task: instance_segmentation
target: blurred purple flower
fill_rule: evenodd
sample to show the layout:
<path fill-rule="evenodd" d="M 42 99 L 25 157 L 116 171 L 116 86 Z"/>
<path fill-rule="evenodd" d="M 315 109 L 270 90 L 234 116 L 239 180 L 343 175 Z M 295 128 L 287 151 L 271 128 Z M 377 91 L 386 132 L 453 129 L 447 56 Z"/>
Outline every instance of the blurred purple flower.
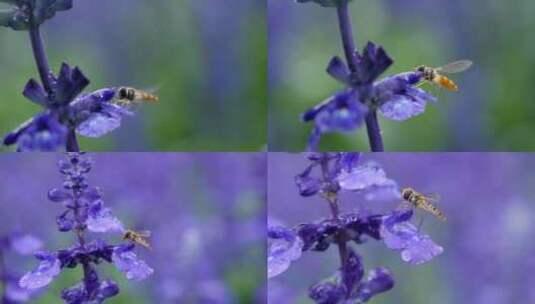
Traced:
<path fill-rule="evenodd" d="M 43 247 L 43 242 L 35 236 L 28 234 L 21 235 L 17 234 L 10 237 L 10 245 L 12 249 L 16 252 L 21 255 L 28 255 L 32 254 Z"/>
<path fill-rule="evenodd" d="M 59 122 L 57 116 L 49 112 L 47 113 L 41 113 L 32 118 L 24 123 L 15 130 L 6 135 L 3 141 L 3 145 L 10 145 L 17 144 L 17 150 L 22 152 L 29 151 L 53 151 L 64 145 L 67 137 L 67 128 Z"/>
<path fill-rule="evenodd" d="M 12 251 L 20 255 L 29 255 L 38 250 L 43 246 L 42 241 L 34 236 L 29 234 L 23 234 L 19 232 L 14 232 L 8 236 L 0 238 L 0 286 L 4 287 L 0 299 L 0 303 L 23 303 L 29 301 L 33 295 L 32 291 L 19 287 L 19 276 L 14 274 L 13 264 L 5 261 L 5 254 Z"/>

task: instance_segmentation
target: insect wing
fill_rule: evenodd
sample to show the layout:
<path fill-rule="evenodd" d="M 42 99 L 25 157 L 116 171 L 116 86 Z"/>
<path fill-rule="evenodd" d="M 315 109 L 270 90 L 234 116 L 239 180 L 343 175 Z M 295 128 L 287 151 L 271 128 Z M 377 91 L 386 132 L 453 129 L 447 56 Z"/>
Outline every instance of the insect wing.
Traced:
<path fill-rule="evenodd" d="M 141 236 L 146 238 L 150 237 L 152 233 L 150 232 L 152 231 L 146 230 L 142 230 L 144 231 L 140 231 L 136 233 Z"/>
<path fill-rule="evenodd" d="M 436 71 L 444 73 L 450 73 L 448 74 L 458 73 L 462 72 L 470 68 L 473 64 L 473 62 L 469 60 L 460 60 L 448 64 L 444 66 L 437 68 Z"/>
<path fill-rule="evenodd" d="M 422 194 L 428 202 L 437 204 L 441 199 L 440 195 L 435 193 L 426 193 Z"/>

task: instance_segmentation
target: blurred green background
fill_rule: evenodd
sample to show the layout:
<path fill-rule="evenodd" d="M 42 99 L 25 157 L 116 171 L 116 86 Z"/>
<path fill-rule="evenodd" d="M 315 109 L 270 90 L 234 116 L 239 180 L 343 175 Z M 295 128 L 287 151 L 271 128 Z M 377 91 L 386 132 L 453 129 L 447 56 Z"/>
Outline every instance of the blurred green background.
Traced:
<path fill-rule="evenodd" d="M 75 1 L 73 10 L 58 13 L 56 17 L 42 25 L 42 31 L 51 67 L 56 73 L 63 61 L 78 66 L 91 81 L 88 92 L 104 87 L 127 85 L 142 89 L 155 89 L 160 98 L 159 104 L 142 106 L 135 118 L 126 118 L 122 127 L 103 138 L 81 140 L 81 148 L 85 150 L 116 150 L 139 151 L 155 150 L 208 151 L 233 150 L 259 150 L 264 148 L 266 140 L 266 64 L 267 60 L 265 20 L 265 1 L 235 0 L 231 1 L 209 0 L 152 1 L 130 0 L 93 0 L 89 1 Z M 5 134 L 39 111 L 39 107 L 29 102 L 20 94 L 30 77 L 38 78 L 27 32 L 18 32 L 0 27 L 0 133 Z"/>
<path fill-rule="evenodd" d="M 440 99 L 438 105 L 428 105 L 427 111 L 422 115 L 402 123 L 395 122 L 380 118 L 386 150 L 395 151 L 507 151 L 535 149 L 535 137 L 531 136 L 535 127 L 535 104 L 532 97 L 533 75 L 535 68 L 535 37 L 532 32 L 535 27 L 535 2 L 527 0 L 512 1 L 486 0 L 463 1 L 459 0 L 440 1 L 436 0 L 353 0 L 350 7 L 357 46 L 361 49 L 367 41 L 372 41 L 385 47 L 395 63 L 383 76 L 409 70 L 419 65 L 439 66 L 458 59 L 471 59 L 475 65 L 470 71 L 452 77 L 460 87 L 459 94 L 425 86 Z M 335 9 L 312 4 L 301 4 L 288 0 L 270 0 L 268 10 L 269 40 L 269 148 L 273 151 L 300 151 L 304 149 L 312 125 L 302 123 L 298 117 L 301 113 L 343 87 L 324 72 L 327 64 L 333 55 L 343 56 Z M 365 128 L 348 134 L 330 134 L 323 137 L 321 144 L 322 150 L 369 150 Z"/>

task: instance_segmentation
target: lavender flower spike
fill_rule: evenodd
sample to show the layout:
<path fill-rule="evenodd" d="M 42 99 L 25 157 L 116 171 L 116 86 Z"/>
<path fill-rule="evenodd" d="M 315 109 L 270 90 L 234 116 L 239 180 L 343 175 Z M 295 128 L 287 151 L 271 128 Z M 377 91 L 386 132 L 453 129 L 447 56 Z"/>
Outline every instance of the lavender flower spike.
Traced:
<path fill-rule="evenodd" d="M 356 250 L 356 246 L 361 246 L 370 240 L 380 241 L 385 244 L 386 248 L 401 252 L 402 260 L 412 265 L 416 265 L 428 262 L 442 253 L 443 249 L 432 241 L 430 237 L 421 233 L 410 223 L 413 213 L 412 209 L 394 210 L 390 212 L 378 213 L 363 211 L 344 213 L 340 212 L 341 191 L 364 194 L 364 198 L 372 203 L 376 199 L 400 201 L 400 190 L 395 181 L 387 177 L 385 170 L 373 161 L 361 163 L 361 155 L 357 153 L 310 153 L 307 158 L 310 162 L 306 169 L 294 178 L 300 195 L 304 197 L 319 196 L 323 198 L 330 211 L 329 217 L 315 221 L 299 224 L 290 229 L 277 225 L 270 224 L 268 230 L 268 279 L 280 275 L 301 257 L 303 252 L 324 252 L 333 247 L 338 251 L 340 266 L 333 275 L 310 287 L 308 295 L 315 303 L 332 304 L 364 303 L 376 296 L 393 288 L 395 284 L 393 276 L 385 267 L 377 267 L 369 270 L 366 277 L 363 258 Z"/>
<path fill-rule="evenodd" d="M 48 193 L 48 198 L 54 203 L 63 205 L 66 210 L 56 217 L 59 231 L 64 232 L 73 231 L 76 240 L 74 244 L 66 249 L 59 250 L 53 253 L 37 253 L 36 257 L 42 261 L 37 269 L 29 272 L 21 278 L 19 283 L 20 287 L 31 290 L 41 288 L 49 284 L 63 269 L 81 267 L 83 271 L 83 277 L 79 283 L 62 291 L 62 297 L 65 303 L 75 304 L 80 303 L 101 303 L 105 300 L 118 294 L 119 289 L 116 283 L 110 280 L 100 280 L 97 271 L 97 266 L 103 262 L 113 263 L 119 270 L 125 273 L 127 279 L 137 281 L 146 279 L 153 273 L 153 269 L 138 257 L 134 251 L 136 243 L 126 242 L 115 245 L 110 245 L 104 240 L 96 238 L 89 242 L 87 234 L 91 232 L 100 234 L 105 233 L 121 235 L 125 230 L 121 222 L 112 213 L 111 209 L 104 206 L 103 196 L 99 189 L 88 185 L 86 178 L 94 163 L 80 153 L 68 153 L 66 159 L 59 162 L 59 170 L 65 176 L 65 180 L 61 188 L 53 188 Z"/>

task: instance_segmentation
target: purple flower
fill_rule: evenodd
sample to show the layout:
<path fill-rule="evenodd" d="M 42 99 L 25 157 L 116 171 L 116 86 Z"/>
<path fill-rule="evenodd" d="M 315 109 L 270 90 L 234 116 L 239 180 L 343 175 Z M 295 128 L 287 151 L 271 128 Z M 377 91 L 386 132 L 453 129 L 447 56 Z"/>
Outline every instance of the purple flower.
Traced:
<path fill-rule="evenodd" d="M 137 258 L 134 252 L 135 244 L 129 242 L 116 245 L 109 245 L 104 240 L 97 238 L 89 242 L 86 238 L 86 232 L 93 232 L 100 233 L 125 232 L 122 224 L 112 213 L 111 209 L 104 206 L 101 191 L 95 187 L 89 187 L 87 177 L 94 163 L 82 153 L 75 152 L 66 154 L 66 159 L 59 162 L 59 172 L 65 176 L 62 188 L 53 188 L 48 193 L 48 198 L 55 203 L 61 203 L 65 209 L 56 219 L 60 231 L 64 232 L 75 230 L 77 242 L 66 249 L 61 249 L 53 253 L 39 253 L 35 256 L 42 261 L 37 270 L 29 272 L 20 279 L 20 287 L 27 289 L 34 289 L 46 286 L 65 268 L 75 268 L 79 266 L 83 269 L 83 279 L 76 285 L 63 290 L 62 297 L 66 303 L 102 303 L 105 299 L 115 296 L 119 291 L 115 282 L 99 279 L 96 266 L 103 262 L 112 263 L 131 280 L 143 280 L 152 274 L 153 270 L 143 261 Z M 24 246 L 28 247 L 34 243 L 26 239 Z"/>
<path fill-rule="evenodd" d="M 4 145 L 17 144 L 20 151 L 54 151 L 67 144 L 67 131 L 74 129 L 80 135 L 93 138 L 104 136 L 121 125 L 122 117 L 134 115 L 132 111 L 114 102 L 116 98 L 116 88 L 105 88 L 86 94 L 81 94 L 90 82 L 78 67 L 72 68 L 67 64 L 63 62 L 58 78 L 52 78 L 50 93 L 45 90 L 38 82 L 32 79 L 28 82 L 24 90 L 23 95 L 33 102 L 46 109 L 44 113 L 35 116 L 7 135 L 4 139 Z"/>
<path fill-rule="evenodd" d="M 334 193 L 343 190 L 363 193 L 368 200 L 391 200 L 400 198 L 400 191 L 396 182 L 386 177 L 386 174 L 379 164 L 371 162 L 359 165 L 359 153 L 335 153 L 323 154 L 325 157 L 312 157 L 312 162 L 303 172 L 296 176 L 295 181 L 301 196 L 310 196 L 320 193 Z M 315 175 L 315 170 L 323 166 L 329 167 L 329 171 L 325 173 L 325 177 L 320 174 Z"/>
<path fill-rule="evenodd" d="M 83 136 L 94 138 L 103 136 L 117 128 L 121 125 L 121 120 L 123 116 L 131 116 L 135 114 L 127 109 L 112 102 L 116 95 L 116 88 L 106 88 L 87 94 L 82 94 L 72 103 L 72 107 L 77 125 L 76 129 L 77 133 Z"/>
<path fill-rule="evenodd" d="M 19 282 L 20 287 L 31 290 L 41 288 L 51 283 L 54 278 L 59 275 L 61 267 L 61 263 L 55 254 L 50 253 L 46 252 L 37 252 L 35 255 L 38 260 L 39 258 L 40 263 L 37 269 L 29 272 L 22 277 Z"/>
<path fill-rule="evenodd" d="M 349 132 L 358 128 L 362 123 L 368 114 L 370 104 L 373 104 L 369 100 L 373 95 L 373 83 L 393 62 L 383 48 L 369 41 L 361 54 L 357 52 L 354 54 L 356 63 L 355 69 L 352 72 L 339 57 L 334 57 L 329 63 L 327 71 L 332 77 L 346 85 L 348 89 L 336 94 L 307 111 L 302 116 L 302 120 L 306 122 L 314 120 L 315 126 L 313 131 L 309 139 L 309 150 L 315 151 L 320 138 L 323 134 L 331 132 Z"/>
<path fill-rule="evenodd" d="M 18 144 L 18 151 L 54 151 L 65 144 L 67 133 L 67 128 L 61 124 L 56 116 L 51 113 L 43 113 L 38 115 L 24 123 L 15 130 L 6 135 L 3 141 L 4 145 Z"/>
<path fill-rule="evenodd" d="M 420 88 L 415 87 L 422 79 L 421 73 L 417 72 L 407 72 L 388 77 L 375 84 L 376 98 L 376 102 L 382 115 L 389 119 L 397 121 L 403 121 L 416 116 L 424 112 L 427 102 L 436 102 L 436 98 Z"/>
<path fill-rule="evenodd" d="M 359 88 L 362 92 L 362 88 L 358 86 L 370 85 L 384 72 L 393 64 L 393 61 L 382 47 L 370 42 L 368 42 L 363 50 L 362 55 L 357 52 L 355 53 L 356 61 L 356 70 L 350 74 L 348 79 L 350 86 Z"/>
<path fill-rule="evenodd" d="M 112 260 L 117 269 L 124 273 L 125 273 L 127 279 L 137 281 L 143 280 L 150 276 L 154 271 L 143 261 L 137 258 L 136 254 L 131 250 L 135 247 L 127 245 L 122 245 L 124 246 L 119 246 L 114 249 L 112 257 Z"/>
<path fill-rule="evenodd" d="M 351 247 L 348 247 L 346 262 L 342 267 L 341 272 L 342 280 L 347 290 L 347 294 L 352 295 L 354 291 L 358 286 L 363 277 L 364 273 L 364 268 L 361 256 L 356 253 Z"/>
<path fill-rule="evenodd" d="M 358 291 L 356 297 L 360 302 L 366 302 L 374 296 L 378 294 L 389 290 L 394 287 L 394 281 L 391 274 L 387 269 L 380 267 L 373 269 L 369 272 L 366 280 L 359 286 Z"/>
<path fill-rule="evenodd" d="M 366 194 L 367 199 L 379 199 L 384 200 L 401 198 L 399 189 L 396 182 L 394 180 L 387 178 L 385 171 L 380 166 L 380 165 L 374 162 L 369 162 L 359 166 L 354 166 L 348 170 L 343 170 L 338 174 L 337 179 L 339 186 L 344 190 L 367 193 Z"/>
<path fill-rule="evenodd" d="M 274 277 L 282 273 L 288 269 L 291 263 L 300 258 L 303 248 L 303 241 L 291 230 L 280 225 L 268 225 L 268 278 Z"/>
<path fill-rule="evenodd" d="M 442 248 L 434 243 L 429 236 L 420 233 L 410 222 L 413 213 L 412 209 L 395 210 L 389 213 L 362 210 L 346 213 L 340 213 L 341 190 L 362 194 L 366 200 L 381 199 L 399 201 L 401 197 L 400 191 L 395 181 L 387 177 L 386 173 L 376 162 L 361 163 L 361 155 L 357 153 L 309 153 L 307 158 L 310 162 L 304 171 L 294 179 L 301 195 L 306 197 L 318 194 L 324 199 L 331 212 L 330 217 L 300 224 L 290 230 L 279 225 L 269 225 L 268 234 L 268 274 L 272 277 L 285 271 L 292 262 L 300 258 L 304 251 L 324 252 L 331 248 L 337 249 L 341 265 L 334 275 L 309 288 L 309 297 L 317 303 L 345 304 L 366 302 L 376 295 L 394 287 L 394 280 L 389 271 L 381 267 L 370 270 L 366 279 L 362 257 L 356 250 L 356 246 L 360 246 L 371 240 L 382 241 L 389 249 L 401 251 L 402 259 L 411 264 L 420 264 L 430 260 L 442 252 Z"/>
<path fill-rule="evenodd" d="M 300 174 L 295 177 L 295 182 L 298 188 L 300 195 L 305 197 L 314 195 L 321 190 L 321 180 L 317 178 L 310 176 L 311 173 L 315 165 L 311 165 Z"/>
<path fill-rule="evenodd" d="M 378 294 L 392 289 L 394 285 L 394 281 L 391 274 L 387 269 L 380 267 L 370 270 L 365 280 L 363 280 L 364 271 L 362 267 L 362 263 L 359 257 L 350 249 L 349 254 L 348 263 L 346 267 L 329 278 L 321 282 L 310 287 L 309 292 L 309 296 L 317 303 L 329 304 L 344 303 L 365 303 Z"/>
<path fill-rule="evenodd" d="M 416 265 L 428 262 L 436 256 L 441 254 L 443 252 L 443 248 L 435 244 L 428 235 L 420 234 L 418 230 L 413 224 L 408 221 L 412 215 L 412 210 L 405 210 L 401 211 L 396 211 L 391 214 L 383 218 L 383 224 L 381 228 L 381 236 L 386 246 L 393 250 L 400 251 L 402 260 L 405 262 Z"/>
<path fill-rule="evenodd" d="M 332 219 L 325 219 L 312 223 L 306 223 L 297 225 L 294 229 L 303 242 L 303 251 L 311 250 L 316 251 L 324 251 L 337 242 L 336 236 L 341 235 L 345 235 L 348 241 L 351 240 L 358 244 L 364 243 L 367 237 L 378 240 L 380 239 L 381 215 L 361 215 L 356 213 L 341 214 L 338 218 Z"/>
<path fill-rule="evenodd" d="M 357 91 L 349 89 L 344 91 L 340 92 L 329 98 L 303 114 L 302 119 L 305 123 L 314 119 L 315 129 L 309 140 L 309 150 L 318 150 L 314 143 L 317 143 L 322 134 L 334 132 L 349 132 L 359 127 L 365 119 L 368 109 L 359 99 Z"/>
<path fill-rule="evenodd" d="M 0 302 L 7 304 L 12 303 L 23 303 L 29 301 L 34 291 L 19 286 L 19 278 L 10 266 L 15 264 L 5 261 L 6 253 L 10 250 L 20 255 L 29 255 L 42 248 L 43 242 L 34 236 L 27 234 L 23 234 L 17 231 L 12 233 L 6 237 L 0 237 L 0 285 L 3 286 L 3 293 L 1 297 Z M 46 271 L 44 264 L 42 270 Z"/>
<path fill-rule="evenodd" d="M 314 300 L 318 304 L 331 304 L 342 303 L 346 297 L 347 291 L 344 285 L 340 283 L 328 281 L 324 281 L 326 282 L 321 282 L 310 287 L 309 292 L 309 297 Z"/>
<path fill-rule="evenodd" d="M 103 303 L 107 299 L 116 295 L 119 293 L 119 288 L 115 282 L 110 280 L 105 280 L 99 283 L 100 285 L 95 286 L 93 290 L 87 290 L 86 286 L 83 281 L 73 286 L 62 291 L 61 296 L 64 301 L 69 304 L 88 303 L 86 302 L 95 303 Z"/>
<path fill-rule="evenodd" d="M 103 207 L 103 202 L 100 200 L 92 203 L 88 210 L 88 217 L 86 221 L 87 229 L 90 231 L 99 233 L 112 232 L 122 232 L 125 230 L 121 222 L 116 217 L 112 215 L 111 209 Z"/>

